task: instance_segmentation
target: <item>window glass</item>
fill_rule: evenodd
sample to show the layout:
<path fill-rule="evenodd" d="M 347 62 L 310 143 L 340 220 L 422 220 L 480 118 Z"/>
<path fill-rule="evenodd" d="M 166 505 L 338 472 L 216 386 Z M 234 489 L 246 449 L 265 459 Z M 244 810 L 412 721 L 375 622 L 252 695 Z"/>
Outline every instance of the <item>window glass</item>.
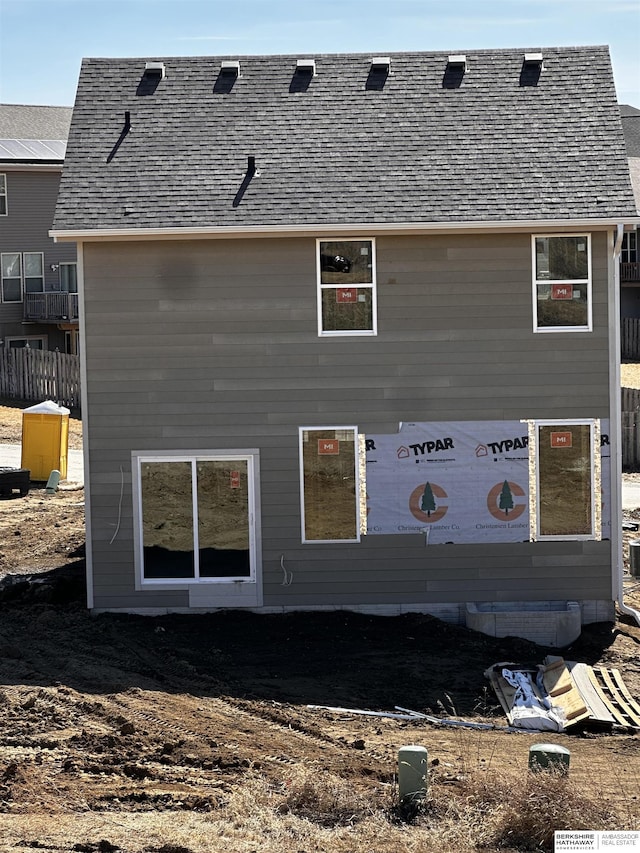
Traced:
<path fill-rule="evenodd" d="M 357 427 L 300 430 L 300 443 L 303 521 L 302 541 L 359 541 L 357 451 Z"/>
<path fill-rule="evenodd" d="M 144 576 L 151 579 L 164 578 L 191 578 L 195 577 L 193 504 L 192 493 L 192 467 L 190 462 L 141 462 L 142 534 L 143 538 Z"/>
<path fill-rule="evenodd" d="M 62 262 L 59 266 L 60 289 L 65 292 L 72 293 L 77 293 L 77 264 L 74 262 Z"/>
<path fill-rule="evenodd" d="M 348 331 L 352 330 L 365 331 L 373 329 L 373 315 L 372 292 L 371 288 L 342 287 L 338 288 L 322 288 L 322 327 L 324 332 L 337 331 Z"/>
<path fill-rule="evenodd" d="M 589 424 L 554 424 L 538 426 L 537 446 L 538 452 L 537 488 L 538 492 L 538 523 L 540 536 L 592 536 L 594 527 L 593 514 L 593 497 L 592 432 Z"/>
<path fill-rule="evenodd" d="M 199 572 L 201 577 L 249 577 L 251 573 L 250 566 L 250 534 L 247 508 L 249 504 L 248 485 L 248 465 L 246 460 L 207 460 L 197 462 L 198 539 L 199 543 Z"/>
<path fill-rule="evenodd" d="M 621 261 L 624 263 L 636 263 L 638 259 L 637 252 L 637 232 L 633 231 L 634 232 L 624 232 L 621 253 Z"/>
<path fill-rule="evenodd" d="M 10 338 L 6 339 L 5 344 L 9 349 L 18 349 L 27 348 L 41 350 L 45 348 L 46 339 L 37 337 L 29 337 L 27 338 Z"/>
<path fill-rule="evenodd" d="M 321 283 L 337 285 L 373 283 L 373 277 L 372 240 L 341 240 L 337 241 L 320 241 L 320 259 Z"/>
<path fill-rule="evenodd" d="M 7 215 L 7 197 L 6 178 L 6 174 L 0 174 L 0 215 Z"/>
<path fill-rule="evenodd" d="M 590 330 L 591 323 L 590 241 L 588 235 L 534 237 L 534 278 L 535 330 Z"/>
<path fill-rule="evenodd" d="M 317 240 L 319 282 L 319 334 L 375 334 L 376 328 L 375 282 L 375 249 L 373 240 L 335 240 L 325 241 Z"/>
<path fill-rule="evenodd" d="M 18 302 L 22 301 L 22 261 L 20 253 L 3 253 L 1 260 L 2 282 L 2 302 Z"/>
<path fill-rule="evenodd" d="M 24 253 L 24 272 L 25 292 L 29 293 L 44 292 L 44 257 L 43 253 Z"/>
<path fill-rule="evenodd" d="M 165 460 L 140 460 L 140 497 L 143 570 L 142 580 L 216 579 L 251 580 L 253 576 L 252 554 L 253 544 L 250 522 L 250 476 L 253 470 L 247 458 L 189 458 Z"/>

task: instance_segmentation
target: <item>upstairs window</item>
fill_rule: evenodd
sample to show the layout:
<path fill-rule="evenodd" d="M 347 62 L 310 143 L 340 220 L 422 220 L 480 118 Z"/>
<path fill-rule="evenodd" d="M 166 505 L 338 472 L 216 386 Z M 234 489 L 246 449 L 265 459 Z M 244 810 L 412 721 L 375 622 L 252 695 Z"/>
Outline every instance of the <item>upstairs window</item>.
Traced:
<path fill-rule="evenodd" d="M 635 263 L 638 261 L 637 240 L 637 231 L 625 232 L 623 236 L 620 259 L 622 263 Z"/>
<path fill-rule="evenodd" d="M 342 240 L 317 240 L 318 305 L 318 327 L 320 336 L 375 335 L 377 331 L 376 304 L 375 244 L 373 239 L 346 239 Z"/>
<path fill-rule="evenodd" d="M 61 262 L 59 265 L 59 271 L 60 289 L 62 292 L 73 293 L 78 293 L 77 282 L 77 266 L 76 262 Z"/>
<path fill-rule="evenodd" d="M 5 216 L 8 212 L 7 195 L 6 174 L 1 173 L 0 176 L 0 216 Z"/>
<path fill-rule="evenodd" d="M 3 253 L 1 257 L 1 279 L 2 303 L 16 303 L 22 301 L 22 253 L 14 252 L 12 253 Z"/>
<path fill-rule="evenodd" d="M 40 252 L 12 252 L 1 254 L 1 297 L 3 303 L 14 303 L 23 302 L 23 293 L 44 293 L 44 254 Z"/>
<path fill-rule="evenodd" d="M 532 241 L 533 261 L 534 332 L 579 331 L 591 331 L 592 325 L 591 290 L 591 248 L 589 235 L 534 236 Z"/>
<path fill-rule="evenodd" d="M 24 253 L 23 258 L 24 282 L 24 289 L 25 293 L 39 293 L 44 292 L 44 254 L 39 252 L 33 252 L 29 253 Z"/>

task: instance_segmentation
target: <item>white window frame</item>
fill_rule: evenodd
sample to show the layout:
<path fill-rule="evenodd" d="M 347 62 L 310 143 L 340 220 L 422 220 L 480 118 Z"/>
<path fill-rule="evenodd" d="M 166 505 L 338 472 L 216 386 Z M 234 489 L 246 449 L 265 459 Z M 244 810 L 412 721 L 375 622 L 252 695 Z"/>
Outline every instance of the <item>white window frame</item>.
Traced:
<path fill-rule="evenodd" d="M 45 293 L 45 279 L 44 256 L 44 252 L 22 252 L 22 286 L 23 296 L 28 293 Z M 27 264 L 27 257 L 36 257 L 36 256 L 40 258 L 40 264 L 41 274 L 38 276 L 26 275 Z M 40 280 L 41 286 L 39 290 L 27 290 L 27 279 L 32 280 L 36 278 Z"/>
<path fill-rule="evenodd" d="M 621 263 L 635 263 L 638 259 L 638 231 L 624 231 L 620 259 Z M 634 262 L 631 258 L 632 253 L 636 256 L 636 260 Z"/>
<path fill-rule="evenodd" d="M 532 272 L 533 328 L 534 333 L 570 333 L 591 332 L 593 327 L 592 316 L 592 251 L 591 234 L 583 232 L 573 232 L 569 233 L 540 233 L 532 234 L 531 239 Z M 584 238 L 587 242 L 587 277 L 583 279 L 537 279 L 537 258 L 536 243 L 537 239 L 554 238 Z M 587 324 L 578 326 L 538 326 L 538 288 L 538 284 L 553 285 L 587 285 Z"/>
<path fill-rule="evenodd" d="M 4 340 L 4 345 L 5 349 L 11 349 L 10 342 L 19 341 L 25 341 L 25 347 L 28 346 L 30 341 L 41 341 L 43 351 L 48 349 L 48 336 L 44 335 L 34 335 L 32 336 L 7 336 Z"/>
<path fill-rule="evenodd" d="M 377 281 L 376 240 L 371 237 L 325 237 L 316 239 L 317 300 L 317 313 L 318 333 L 319 337 L 372 336 L 377 335 Z M 333 284 L 322 284 L 321 257 L 321 244 L 333 242 L 367 242 L 371 244 L 371 262 L 372 278 L 371 282 L 349 284 L 348 287 L 371 290 L 372 318 L 372 328 L 364 330 L 333 330 L 325 331 L 323 327 L 322 304 L 322 295 L 324 290 L 336 290 L 347 287 L 347 285 Z"/>
<path fill-rule="evenodd" d="M 4 252 L 0 254 L 0 302 L 4 304 L 19 304 L 23 302 L 24 295 L 23 272 L 23 262 L 22 253 L 18 252 Z M 4 275 L 4 264 L 3 259 L 7 256 L 11 256 L 18 257 L 20 266 L 20 271 L 18 277 Z M 5 281 L 13 280 L 19 277 L 20 288 L 20 298 L 16 300 L 10 299 L 5 299 Z"/>
<path fill-rule="evenodd" d="M 299 426 L 298 437 L 299 455 L 300 499 L 301 527 L 301 540 L 303 544 L 340 544 L 359 543 L 361 539 L 361 502 L 360 498 L 361 484 L 360 445 L 358 427 L 353 425 L 319 425 L 310 426 Z M 304 432 L 316 432 L 325 430 L 344 431 L 354 432 L 354 492 L 356 537 L 347 539 L 306 539 L 306 521 L 304 483 Z"/>
<path fill-rule="evenodd" d="M 529 505 L 536 510 L 530 514 L 530 538 L 534 541 L 593 541 L 602 539 L 600 487 L 601 467 L 600 438 L 600 419 L 549 419 L 529 421 L 530 475 L 530 486 Z M 540 530 L 540 498 L 539 427 L 589 426 L 591 454 L 590 464 L 591 500 L 591 532 L 586 534 L 570 534 L 552 535 L 542 534 Z"/>
<path fill-rule="evenodd" d="M 44 256 L 44 252 L 3 252 L 0 258 L 0 273 L 1 277 L 0 288 L 0 301 L 5 304 L 18 304 L 24 302 L 25 294 L 27 294 L 26 283 L 27 278 L 32 279 L 38 278 L 42 284 L 40 290 L 29 290 L 28 293 L 45 293 L 45 277 Z M 17 278 L 18 277 L 5 277 L 4 274 L 2 260 L 6 256 L 16 256 L 19 258 L 20 270 L 19 278 L 20 286 L 20 299 L 16 300 L 6 300 L 4 297 L 4 284 L 6 280 Z M 34 256 L 40 257 L 40 264 L 41 274 L 38 276 L 26 276 L 26 258 Z"/>
<path fill-rule="evenodd" d="M 61 292 L 72 293 L 74 294 L 78 292 L 77 279 L 77 261 L 63 261 L 58 263 L 58 273 L 59 287 Z M 75 290 L 65 290 L 63 286 L 62 274 L 64 269 L 68 269 L 70 268 L 75 269 Z"/>
<path fill-rule="evenodd" d="M 8 216 L 8 197 L 7 188 L 6 173 L 0 173 L 0 216 Z"/>
<path fill-rule="evenodd" d="M 146 452 L 137 450 L 131 452 L 135 556 L 135 586 L 137 590 L 175 590 L 210 589 L 209 599 L 194 593 L 192 606 L 258 606 L 262 604 L 261 579 L 262 575 L 259 492 L 259 451 L 255 449 L 228 450 L 161 451 Z M 202 461 L 239 460 L 247 462 L 249 515 L 249 556 L 251 573 L 249 577 L 231 578 L 197 577 L 197 558 L 196 563 L 196 578 L 145 578 L 143 572 L 144 562 L 143 547 L 141 465 L 148 462 L 190 462 L 192 466 L 192 505 L 195 519 L 197 519 L 197 485 L 195 471 L 196 463 Z M 198 553 L 197 522 L 194 526 L 194 552 Z"/>

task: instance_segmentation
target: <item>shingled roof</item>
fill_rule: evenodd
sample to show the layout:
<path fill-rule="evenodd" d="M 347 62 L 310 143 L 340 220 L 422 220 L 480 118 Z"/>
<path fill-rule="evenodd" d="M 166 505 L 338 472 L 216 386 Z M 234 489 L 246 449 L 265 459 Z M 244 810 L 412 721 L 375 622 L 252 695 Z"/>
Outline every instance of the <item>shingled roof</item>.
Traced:
<path fill-rule="evenodd" d="M 21 164 L 36 165 L 52 164 L 60 168 L 64 159 L 68 132 L 72 114 L 71 107 L 0 104 L 0 163 L 4 168 Z"/>
<path fill-rule="evenodd" d="M 145 72 L 146 59 L 84 59 L 82 66 L 53 231 L 278 227 L 410 223 L 440 224 L 620 219 L 636 216 L 620 119 L 607 47 L 544 48 L 542 64 L 523 65 L 526 49 L 467 52 L 466 67 L 448 64 L 447 53 L 391 53 L 389 70 L 372 68 L 371 54 L 315 55 L 315 74 L 297 70 L 298 56 L 152 58 L 155 69 Z M 239 61 L 239 75 L 220 67 L 235 60 Z M 255 157 L 255 174 L 248 158 Z"/>

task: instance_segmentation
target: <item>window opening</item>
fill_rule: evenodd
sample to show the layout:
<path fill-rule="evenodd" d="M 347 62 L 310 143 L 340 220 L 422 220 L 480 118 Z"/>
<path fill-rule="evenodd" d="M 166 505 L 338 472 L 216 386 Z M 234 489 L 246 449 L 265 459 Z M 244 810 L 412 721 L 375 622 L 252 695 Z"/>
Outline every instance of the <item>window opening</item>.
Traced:
<path fill-rule="evenodd" d="M 319 335 L 374 335 L 377 331 L 375 244 L 372 239 L 348 239 L 344 240 L 317 240 L 318 297 L 318 315 Z"/>
<path fill-rule="evenodd" d="M 589 235 L 533 236 L 534 324 L 534 331 L 541 332 L 566 331 L 590 331 L 592 326 L 591 293 L 591 251 Z"/>
<path fill-rule="evenodd" d="M 302 542 L 356 542 L 360 540 L 361 470 L 360 458 L 362 445 L 359 440 L 357 427 L 329 427 L 325 428 L 300 428 L 301 503 L 302 515 Z"/>
<path fill-rule="evenodd" d="M 253 468 L 251 457 L 230 457 L 138 458 L 139 499 L 142 581 L 254 581 L 254 539 L 252 530 Z"/>
<path fill-rule="evenodd" d="M 555 539 L 601 539 L 601 502 L 599 498 L 601 491 L 600 424 L 598 420 L 570 420 L 566 421 L 529 421 L 530 468 L 530 532 L 532 540 Z"/>

